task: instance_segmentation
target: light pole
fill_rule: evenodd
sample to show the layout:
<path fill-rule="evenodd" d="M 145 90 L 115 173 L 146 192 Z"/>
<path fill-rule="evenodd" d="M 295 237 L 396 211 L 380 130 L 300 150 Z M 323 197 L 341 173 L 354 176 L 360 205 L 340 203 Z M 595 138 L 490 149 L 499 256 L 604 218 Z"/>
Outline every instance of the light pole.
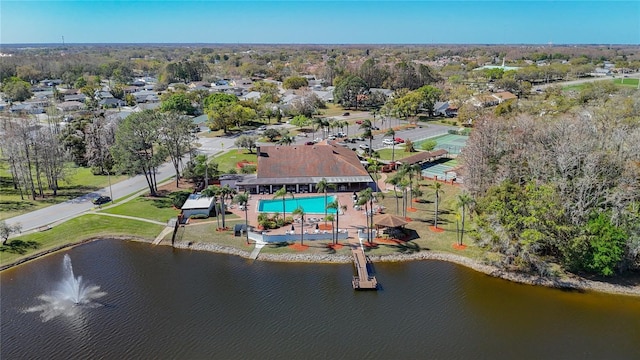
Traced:
<path fill-rule="evenodd" d="M 111 203 L 115 203 L 114 202 L 113 196 L 112 189 L 110 174 L 110 170 L 108 170 L 108 178 L 109 188 Z"/>

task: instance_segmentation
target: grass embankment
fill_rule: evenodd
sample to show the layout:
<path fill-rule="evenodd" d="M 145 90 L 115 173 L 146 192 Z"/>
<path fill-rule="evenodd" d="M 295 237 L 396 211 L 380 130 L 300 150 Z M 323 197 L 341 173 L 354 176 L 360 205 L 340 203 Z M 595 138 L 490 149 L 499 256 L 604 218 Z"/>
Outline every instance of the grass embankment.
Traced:
<path fill-rule="evenodd" d="M 138 197 L 122 204 L 100 211 L 105 213 L 129 216 L 137 217 L 162 222 L 167 222 L 170 218 L 174 218 L 178 216 L 181 211 L 173 207 L 172 200 L 170 197 L 155 198 L 145 197 Z"/>
<path fill-rule="evenodd" d="M 81 168 L 69 165 L 66 171 L 67 175 L 65 180 L 60 181 L 57 196 L 53 196 L 52 190 L 44 190 L 45 197 L 39 197 L 34 200 L 30 198 L 29 194 L 24 194 L 24 199 L 21 199 L 19 190 L 14 189 L 12 180 L 8 164 L 4 161 L 0 163 L 0 198 L 0 220 L 13 217 L 72 199 L 92 192 L 108 186 L 109 180 L 107 176 L 97 176 L 92 174 L 90 168 Z M 111 176 L 111 183 L 114 184 L 127 178 L 127 176 Z"/>
<path fill-rule="evenodd" d="M 47 231 L 32 233 L 13 238 L 9 242 L 7 246 L 0 247 L 0 267 L 9 264 L 37 253 L 42 253 L 69 244 L 77 243 L 90 238 L 116 236 L 123 236 L 141 238 L 152 240 L 159 234 L 163 226 L 140 221 L 92 214 L 88 214 L 67 221 Z"/>

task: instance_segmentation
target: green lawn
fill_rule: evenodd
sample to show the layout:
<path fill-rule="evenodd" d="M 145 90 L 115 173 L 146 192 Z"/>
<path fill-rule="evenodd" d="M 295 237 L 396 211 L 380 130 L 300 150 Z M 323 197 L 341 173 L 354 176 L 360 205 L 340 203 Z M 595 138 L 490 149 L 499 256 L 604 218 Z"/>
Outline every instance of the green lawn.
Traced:
<path fill-rule="evenodd" d="M 162 230 L 164 226 L 133 220 L 92 214 L 88 214 L 70 220 L 52 228 L 51 230 L 33 233 L 17 237 L 10 240 L 7 246 L 0 246 L 0 265 L 6 265 L 37 252 L 41 252 L 68 244 L 75 243 L 90 238 L 116 236 L 126 236 L 142 238 L 153 240 Z"/>
<path fill-rule="evenodd" d="M 138 217 L 162 222 L 166 222 L 171 218 L 175 218 L 181 211 L 174 208 L 170 197 L 156 198 L 138 197 L 122 204 L 100 211 L 106 213 Z"/>
<path fill-rule="evenodd" d="M 54 197 L 52 191 L 45 189 L 45 196 L 36 200 L 32 200 L 24 193 L 24 199 L 21 199 L 19 190 L 13 188 L 12 180 L 8 165 L 4 160 L 0 164 L 0 192 L 2 195 L 0 198 L 0 220 L 9 218 L 72 199 L 108 186 L 109 181 L 107 176 L 94 176 L 89 168 L 79 168 L 69 164 L 66 179 L 59 183 L 58 195 Z M 128 176 L 111 176 L 111 184 L 124 180 Z"/>
<path fill-rule="evenodd" d="M 373 255 L 381 255 L 397 253 L 411 253 L 429 250 L 433 250 L 456 254 L 476 259 L 482 257 L 483 251 L 475 246 L 467 234 L 462 242 L 468 247 L 464 250 L 457 250 L 452 247 L 456 242 L 456 225 L 457 215 L 459 210 L 456 205 L 457 197 L 460 193 L 460 188 L 456 186 L 443 184 L 439 206 L 438 227 L 443 228 L 443 232 L 434 232 L 428 228 L 433 224 L 435 212 L 435 195 L 432 187 L 433 181 L 422 181 L 420 188 L 424 193 L 420 198 L 421 202 L 413 202 L 411 206 L 417 211 L 407 211 L 407 217 L 413 219 L 404 227 L 410 231 L 414 231 L 418 237 L 403 245 L 379 244 L 378 248 L 368 251 Z M 392 192 L 388 192 L 381 202 L 386 208 L 386 213 L 396 215 L 396 202 Z M 467 214 L 466 229 L 470 229 L 469 213 Z M 402 201 L 400 197 L 398 205 L 402 206 Z M 398 214 L 402 216 L 402 209 L 400 208 Z"/>
<path fill-rule="evenodd" d="M 416 152 L 405 152 L 404 150 L 404 146 L 398 145 L 396 145 L 395 150 L 395 160 L 398 160 L 406 157 L 411 156 L 416 154 Z M 393 151 L 391 147 L 387 148 L 383 149 L 377 150 L 377 152 L 380 156 L 380 160 L 392 160 L 392 155 Z"/>
<path fill-rule="evenodd" d="M 633 88 L 637 88 L 638 86 L 639 79 L 631 78 L 616 78 L 612 80 L 608 79 L 599 81 L 613 81 L 614 85 L 629 87 Z M 562 87 L 562 91 L 575 91 L 579 92 L 585 87 L 585 83 L 580 84 L 572 85 Z"/>
<path fill-rule="evenodd" d="M 614 80 L 614 84 L 624 86 L 635 88 L 637 88 L 639 83 L 640 79 L 630 78 L 617 78 L 615 79 Z"/>
<path fill-rule="evenodd" d="M 215 161 L 219 164 L 219 170 L 223 173 L 228 171 L 231 169 L 239 170 L 236 166 L 237 163 L 243 160 L 253 163 L 257 163 L 257 157 L 256 153 L 250 153 L 245 149 L 240 149 L 238 150 L 232 150 L 215 157 Z"/>

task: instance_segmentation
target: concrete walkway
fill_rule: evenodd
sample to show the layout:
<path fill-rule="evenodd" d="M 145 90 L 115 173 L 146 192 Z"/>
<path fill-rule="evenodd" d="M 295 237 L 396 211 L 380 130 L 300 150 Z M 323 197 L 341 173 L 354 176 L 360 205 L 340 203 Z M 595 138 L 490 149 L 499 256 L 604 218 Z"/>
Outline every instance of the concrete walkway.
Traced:
<path fill-rule="evenodd" d="M 155 239 L 153 242 L 153 245 L 157 245 L 163 240 L 165 236 L 173 232 L 175 228 L 176 227 L 170 226 L 166 226 L 161 232 Z"/>
<path fill-rule="evenodd" d="M 166 225 L 166 223 L 153 220 L 136 217 L 123 215 L 114 214 L 98 212 L 91 212 L 92 214 L 105 216 L 109 216 L 122 218 L 141 221 L 161 225 Z"/>

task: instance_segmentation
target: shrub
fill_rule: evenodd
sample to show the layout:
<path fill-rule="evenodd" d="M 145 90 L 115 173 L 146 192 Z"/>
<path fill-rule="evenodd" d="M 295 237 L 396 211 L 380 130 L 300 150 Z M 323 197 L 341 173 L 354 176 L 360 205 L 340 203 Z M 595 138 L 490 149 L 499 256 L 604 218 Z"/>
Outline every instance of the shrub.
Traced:
<path fill-rule="evenodd" d="M 171 202 L 173 206 L 179 209 L 183 206 L 186 201 L 191 193 L 188 191 L 178 191 L 170 194 L 169 197 L 171 198 Z"/>
<path fill-rule="evenodd" d="M 254 165 L 246 165 L 242 167 L 240 172 L 243 174 L 251 174 L 256 172 L 257 167 Z"/>
<path fill-rule="evenodd" d="M 195 214 L 190 216 L 190 219 L 207 219 L 208 217 L 208 215 L 204 214 Z"/>
<path fill-rule="evenodd" d="M 430 140 L 426 141 L 421 144 L 421 148 L 424 150 L 429 151 L 433 150 L 437 144 L 437 141 L 433 140 Z"/>

